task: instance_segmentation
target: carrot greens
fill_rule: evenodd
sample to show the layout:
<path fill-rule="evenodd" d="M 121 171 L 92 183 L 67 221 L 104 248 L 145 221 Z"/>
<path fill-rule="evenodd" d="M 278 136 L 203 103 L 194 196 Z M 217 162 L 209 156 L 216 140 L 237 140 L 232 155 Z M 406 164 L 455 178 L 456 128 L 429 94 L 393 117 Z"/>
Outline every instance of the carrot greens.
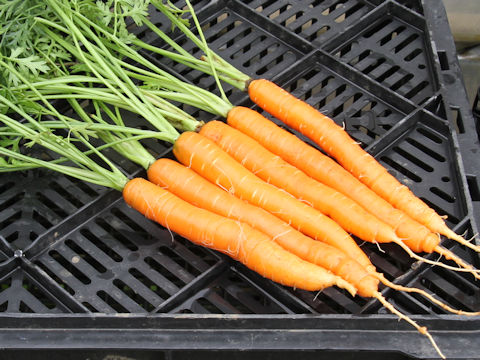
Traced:
<path fill-rule="evenodd" d="M 363 269 L 374 286 L 361 294 L 377 298 L 384 306 L 427 336 L 441 354 L 427 330 L 394 309 L 377 290 L 378 281 L 399 290 L 375 270 L 370 260 L 348 232 L 373 241 L 394 241 L 406 248 L 408 242 L 399 238 L 395 232 L 399 227 L 378 219 L 348 196 L 317 182 L 287 163 L 300 146 L 278 153 L 271 143 L 281 138 L 293 144 L 293 140 L 266 125 L 258 126 L 263 120 L 246 112 L 234 118 L 240 107 L 234 107 L 228 100 L 220 82 L 226 82 L 241 90 L 256 88 L 261 81 L 252 80 L 213 52 L 208 45 L 189 0 L 186 11 L 159 0 L 103 0 L 48 0 L 44 2 L 11 0 L 0 11 L 3 37 L 0 43 L 0 134 L 0 171 L 13 171 L 43 167 L 124 192 L 125 200 L 146 216 L 168 226 L 168 215 L 176 218 L 173 230 L 187 236 L 180 208 L 191 210 L 191 206 L 177 199 L 169 192 L 141 179 L 130 180 L 102 151 L 110 147 L 126 158 L 149 170 L 149 177 L 156 163 L 155 156 L 142 146 L 141 139 L 152 138 L 174 144 L 173 152 L 180 162 L 210 181 L 215 190 L 223 189 L 267 211 L 289 233 L 291 225 L 299 231 L 297 238 L 311 238 L 325 242 L 336 248 L 336 256 L 352 259 Z M 175 77 L 149 56 L 148 52 L 164 56 L 213 76 L 218 88 L 218 95 Z M 228 123 L 250 137 L 248 141 L 238 135 L 238 140 L 223 141 L 214 121 L 197 133 L 204 124 L 185 112 L 178 103 L 189 105 L 227 119 Z M 198 58 L 189 53 L 150 20 L 148 8 L 152 4 L 171 21 L 172 26 L 183 32 L 203 54 Z M 252 99 L 278 116 L 292 113 L 303 108 L 292 100 L 291 109 L 283 108 L 260 93 Z M 162 48 L 138 39 L 130 29 L 143 25 L 162 40 Z M 126 125 L 124 112 L 135 114 L 147 122 L 147 128 L 135 129 Z M 332 276 L 324 283 L 341 285 L 353 294 L 356 289 Z M 317 198 L 304 196 L 297 187 L 302 183 L 309 185 L 301 187 L 317 191 Z M 237 230 L 240 220 L 231 221 L 214 216 L 215 220 Z M 262 145 L 276 154 L 262 154 L 259 136 L 268 130 Z M 365 190 L 353 178 L 349 178 L 350 189 Z M 304 286 L 308 289 L 324 288 L 319 281 Z M 190 14 L 196 30 L 190 30 L 188 21 L 182 16 Z M 46 149 L 47 155 L 36 156 L 34 150 L 39 147 Z M 194 208 L 199 217 L 209 221 L 205 211 Z M 436 249 L 440 239 L 431 235 L 432 249 Z M 17 33 L 32 40 L 28 43 L 14 37 Z M 244 234 L 243 227 L 240 232 L 232 232 L 236 241 Z M 166 214 L 156 208 L 165 201 Z M 206 246 L 210 245 L 193 236 L 193 241 Z M 316 161 L 320 156 L 316 153 L 307 161 Z M 188 226 L 201 228 L 193 219 Z M 475 274 L 470 265 L 458 263 Z M 453 255 L 442 250 L 441 254 L 453 259 Z M 367 222 L 373 224 L 370 229 L 361 227 Z M 286 283 L 297 286 L 296 278 Z M 401 288 L 406 291 L 420 291 L 419 289 Z M 213 228 L 212 239 L 219 236 Z M 186 175 L 190 180 L 201 176 Z M 273 169 L 263 169 L 267 162 Z M 252 237 L 266 237 L 252 232 Z M 271 234 L 274 241 L 281 234 Z M 246 129 L 235 123 L 248 124 Z M 332 200 L 326 204 L 327 193 Z M 198 187 L 192 189 L 197 197 Z M 243 151 L 255 149 L 247 155 Z M 231 215 L 231 209 L 226 209 L 226 214 Z M 225 252 L 231 252 L 230 244 Z M 388 203 L 384 208 L 391 211 Z M 221 144 L 225 151 L 215 144 Z"/>
<path fill-rule="evenodd" d="M 55 134 L 39 121 L 28 114 L 21 108 L 11 103 L 5 97 L 0 97 L 0 102 L 10 107 L 10 111 L 20 115 L 28 123 L 24 123 L 4 114 L 0 114 L 0 120 L 5 126 L 0 129 L 0 146 L 1 164 L 0 171 L 11 171 L 34 167 L 43 167 L 69 175 L 88 182 L 120 190 L 124 187 L 128 179 L 116 166 L 97 149 L 87 141 L 82 129 L 70 128 L 67 137 Z M 20 145 L 22 141 L 26 149 L 37 145 L 58 155 L 69 161 L 73 165 L 66 165 L 56 161 L 50 161 L 20 152 Z M 73 138 L 87 147 L 90 153 L 96 155 L 97 161 L 91 158 L 74 144 Z M 99 159 L 103 166 L 97 163 Z"/>
<path fill-rule="evenodd" d="M 135 37 L 128 29 L 127 17 L 139 25 L 148 17 L 148 1 L 110 0 L 106 2 L 85 0 L 69 1 L 48 0 L 41 4 L 34 1 L 27 1 L 20 6 L 16 1 L 9 2 L 2 10 L 8 15 L 3 19 L 2 31 L 8 35 L 2 39 L 0 75 L 0 83 L 21 101 L 28 97 L 29 102 L 39 100 L 39 91 L 49 100 L 58 99 L 70 99 L 99 100 L 135 112 L 148 121 L 153 127 L 171 138 L 175 138 L 182 131 L 196 130 L 202 123 L 183 113 L 181 115 L 166 99 L 204 108 L 208 111 L 225 115 L 232 106 L 225 99 L 221 101 L 213 94 L 196 86 L 181 81 L 156 65 L 138 52 L 138 48 L 131 44 Z M 19 28 L 24 37 L 46 45 L 42 47 L 26 44 L 30 52 L 24 56 L 23 43 L 13 43 L 13 36 L 9 31 Z M 21 13 L 27 20 L 20 25 Z M 32 84 L 25 85 L 25 78 Z M 44 49 L 48 45 L 48 52 Z"/>

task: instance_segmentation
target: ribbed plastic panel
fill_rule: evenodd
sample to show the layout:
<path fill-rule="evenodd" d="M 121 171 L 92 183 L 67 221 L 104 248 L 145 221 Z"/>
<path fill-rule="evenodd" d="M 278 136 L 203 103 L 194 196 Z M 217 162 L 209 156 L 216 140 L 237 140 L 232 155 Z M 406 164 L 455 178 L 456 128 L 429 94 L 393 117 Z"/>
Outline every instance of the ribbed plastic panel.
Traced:
<path fill-rule="evenodd" d="M 407 325 L 397 323 L 377 301 L 349 295 L 335 288 L 313 293 L 283 287 L 268 281 L 222 255 L 194 245 L 143 217 L 123 203 L 121 194 L 43 170 L 35 170 L 20 174 L 3 174 L 0 178 L 0 317 L 30 319 L 33 327 L 48 327 L 43 321 L 22 317 L 22 313 L 35 313 L 41 318 L 51 313 L 62 314 L 54 328 L 68 327 L 73 317 L 80 329 L 90 326 L 89 319 L 100 314 L 112 314 L 99 322 L 107 333 L 146 326 L 153 335 L 165 330 L 168 338 L 180 330 L 196 336 L 192 344 L 184 338 L 183 349 L 202 348 L 206 350 L 232 349 L 253 350 L 274 350 L 274 346 L 268 345 L 268 327 L 277 326 L 278 336 L 290 351 L 329 349 L 347 357 L 357 350 L 377 350 L 367 356 L 380 358 L 390 351 L 399 351 L 415 357 L 434 358 L 435 353 L 427 342 Z M 241 70 L 255 78 L 271 79 L 331 117 L 340 124 L 394 175 L 440 213 L 448 216 L 447 224 L 468 238 L 477 233 L 475 206 L 480 200 L 478 178 L 480 167 L 477 157 L 478 139 L 455 58 L 455 51 L 440 1 L 395 1 L 337 0 L 313 1 L 227 0 L 194 3 L 207 39 L 214 50 Z M 395 245 L 361 244 L 378 270 L 397 283 L 427 290 L 452 307 L 480 311 L 480 287 L 472 276 L 414 262 Z M 474 358 L 475 344 L 454 343 L 459 339 L 471 340 L 478 328 L 477 320 L 460 318 L 448 313 L 419 296 L 385 289 L 383 294 L 398 308 L 434 330 L 450 330 L 434 334 L 446 353 L 456 358 Z M 146 54 L 153 60 L 189 81 L 209 89 L 216 87 L 212 78 L 152 54 Z M 479 266 L 478 255 L 444 238 L 442 244 L 467 261 Z M 312 348 L 311 338 L 293 340 L 291 330 L 302 328 L 311 332 L 325 325 Z M 385 335 L 385 342 L 361 344 L 355 336 L 373 331 Z M 171 156 L 168 144 L 149 142 L 148 148 L 158 156 Z M 227 86 L 227 93 L 234 103 L 252 106 L 245 95 Z M 182 356 L 180 344 L 176 350 L 152 335 L 159 343 L 150 350 L 169 349 L 168 356 Z M 118 164 L 131 175 L 140 171 L 136 166 L 110 153 Z M 155 36 L 139 28 L 138 33 L 144 40 L 160 45 Z M 143 344 L 141 332 L 122 348 L 134 348 Z M 166 29 L 170 27 L 160 14 L 152 12 L 152 21 Z M 259 336 L 263 325 L 266 344 L 256 340 L 248 344 L 247 336 Z M 63 346 L 97 346 L 85 335 L 83 344 L 74 341 Z M 186 107 L 192 114 L 208 121 L 212 116 Z M 213 335 L 207 340 L 194 331 L 204 327 Z M 194 47 L 177 33 L 177 41 L 189 51 Z M 98 342 L 117 343 L 114 337 L 104 338 L 99 333 Z M 233 335 L 228 329 L 237 323 L 243 330 Z M 38 344 L 39 339 L 27 331 L 31 344 Z M 327 340 L 339 330 L 335 346 Z M 130 118 L 130 124 L 139 126 L 142 119 Z M 121 324 L 114 320 L 115 316 L 124 317 Z M 14 341 L 12 348 L 23 348 Z"/>

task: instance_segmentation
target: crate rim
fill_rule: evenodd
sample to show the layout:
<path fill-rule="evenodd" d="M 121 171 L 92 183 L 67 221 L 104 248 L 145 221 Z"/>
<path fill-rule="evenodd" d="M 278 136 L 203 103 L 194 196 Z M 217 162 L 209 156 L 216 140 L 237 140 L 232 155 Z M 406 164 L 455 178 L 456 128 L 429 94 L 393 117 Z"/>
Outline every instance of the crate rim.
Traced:
<path fill-rule="evenodd" d="M 364 352 L 399 353 L 411 358 L 432 359 L 439 358 L 430 343 L 406 322 L 399 322 L 394 315 L 313 315 L 247 315 L 153 314 L 149 315 L 67 314 L 17 314 L 0 316 L 3 325 L 0 329 L 0 347 L 4 350 L 17 351 L 21 350 L 40 349 L 52 354 L 60 350 L 114 350 L 117 354 L 123 351 L 166 352 L 182 352 L 195 350 L 240 351 L 245 355 L 250 351 L 284 351 L 343 352 L 347 351 Z M 412 319 L 421 319 L 449 358 L 462 359 L 475 359 L 480 352 L 480 343 L 475 340 L 480 333 L 480 317 L 465 319 L 455 315 L 416 316 Z M 464 344 L 467 340 L 470 344 L 466 351 Z M 223 340 L 227 334 L 230 341 Z"/>

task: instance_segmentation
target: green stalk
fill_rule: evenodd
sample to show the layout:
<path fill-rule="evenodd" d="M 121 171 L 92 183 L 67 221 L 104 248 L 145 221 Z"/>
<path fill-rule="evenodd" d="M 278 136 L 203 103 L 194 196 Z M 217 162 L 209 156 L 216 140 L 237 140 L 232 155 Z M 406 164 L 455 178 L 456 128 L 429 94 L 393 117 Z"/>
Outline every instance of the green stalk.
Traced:
<path fill-rule="evenodd" d="M 170 91 L 157 91 L 139 88 L 147 100 L 153 104 L 162 115 L 165 118 L 172 124 L 182 124 L 185 130 L 194 131 L 202 124 L 177 107 L 164 99 L 169 99 L 192 105 L 210 112 L 215 111 L 205 106 L 202 102 L 192 96 Z M 43 82 L 43 86 L 39 90 L 37 84 L 32 84 L 45 99 L 53 100 L 54 99 L 83 99 L 95 101 L 96 100 L 113 105 L 132 112 L 136 112 L 136 109 L 125 103 L 114 94 L 108 88 L 96 88 L 77 85 L 66 85 L 62 84 L 57 82 Z M 24 90 L 22 94 L 22 99 L 27 99 L 30 101 L 35 101 L 40 100 L 40 96 L 36 95 L 31 95 Z M 176 138 L 175 135 L 170 134 L 170 138 Z M 193 125 L 185 126 L 188 122 Z M 229 106 L 224 112 L 228 112 Z"/>
<path fill-rule="evenodd" d="M 79 132 L 88 131 L 96 132 L 103 131 L 118 133 L 122 133 L 131 135 L 140 136 L 143 138 L 153 138 L 168 142 L 172 142 L 171 138 L 157 131 L 146 130 L 104 123 L 90 123 L 86 124 L 80 120 L 70 118 L 68 125 L 60 121 L 52 120 L 42 121 L 42 125 L 49 130 L 61 130 L 78 129 Z M 18 131 L 10 131 L 10 127 L 0 127 L 0 135 L 23 136 L 24 134 Z M 25 124 L 28 128 L 32 128 L 32 124 Z M 121 141 L 130 141 L 130 138 L 129 138 Z M 96 114 L 91 116 L 95 118 Z M 110 146 L 110 143 L 105 144 Z"/>
<path fill-rule="evenodd" d="M 229 107 L 223 111 L 219 111 L 211 107 L 200 100 L 196 99 L 184 94 L 172 92 L 171 91 L 153 90 L 145 89 L 145 94 L 154 104 L 158 104 L 166 99 L 173 101 L 179 102 L 196 107 L 209 113 L 215 114 L 226 117 L 231 107 Z"/>
<path fill-rule="evenodd" d="M 76 148 L 66 141 L 59 137 L 47 132 L 45 128 L 40 123 L 34 119 L 21 108 L 20 108 L 4 97 L 0 95 L 0 101 L 25 118 L 29 122 L 38 128 L 41 132 L 30 138 L 33 143 L 41 141 L 42 145 L 58 153 L 62 153 L 65 150 L 70 151 L 75 160 L 71 160 L 82 166 L 89 166 L 94 170 L 104 170 L 99 166 L 81 153 L 75 152 Z M 38 90 L 33 87 L 31 83 L 27 80 L 12 67 L 0 60 L 0 64 L 6 67 L 13 72 L 39 96 L 48 109 L 54 113 L 60 120 L 67 124 L 69 123 L 64 116 L 58 112 L 56 108 L 49 103 L 46 99 L 42 97 Z M 106 165 L 110 167 L 111 171 L 104 174 L 105 177 L 111 177 L 113 182 L 116 181 L 115 176 L 122 173 L 101 153 L 95 152 Z M 7 125 L 18 129 L 28 135 L 28 130 L 21 124 L 6 116 L 2 116 L 3 120 Z M 95 148 L 85 139 L 79 134 L 72 130 L 77 138 L 88 148 L 95 151 Z"/>
<path fill-rule="evenodd" d="M 221 85 L 216 71 L 212 61 L 212 52 L 207 45 L 207 43 L 202 30 L 192 6 L 189 0 L 185 0 L 190 11 L 195 24 L 198 30 L 200 37 L 201 42 L 204 46 L 204 51 L 207 57 L 210 66 L 211 72 L 219 89 L 222 99 L 227 100 L 227 97 Z"/>
<path fill-rule="evenodd" d="M 174 49 L 177 53 L 145 43 L 145 42 L 137 38 L 132 41 L 133 44 L 160 55 L 170 58 L 175 61 L 200 71 L 208 73 L 210 70 L 213 74 L 216 70 L 213 65 L 195 57 L 180 46 L 170 37 L 152 23 L 148 18 L 144 18 L 143 23 L 152 31 L 160 37 L 163 41 Z M 217 76 L 222 80 L 236 87 L 241 88 L 244 83 L 248 78 L 242 82 L 235 79 L 238 74 L 238 70 L 234 69 L 231 65 L 224 66 L 218 62 L 217 69 L 221 73 Z M 208 53 L 210 61 L 215 60 L 212 58 L 219 58 L 210 49 Z M 217 82 L 218 87 L 222 93 L 222 98 L 226 101 L 221 85 Z M 204 39 L 201 43 L 203 49 L 209 49 Z M 196 25 L 199 22 L 197 21 L 195 16 Z M 194 14 L 193 9 L 191 9 L 192 14 Z M 222 75 L 224 73 L 229 76 Z"/>
<path fill-rule="evenodd" d="M 168 9 L 168 7 L 158 0 L 151 0 L 151 3 L 159 10 L 177 27 L 201 50 L 207 55 L 207 57 L 214 68 L 214 70 L 206 71 L 205 72 L 213 76 L 215 70 L 228 69 L 233 79 L 237 80 L 237 88 L 243 91 L 246 87 L 246 84 L 251 78 L 237 69 L 212 51 L 208 46 L 202 35 L 200 39 L 182 22 Z M 201 27 L 196 19 L 195 13 L 190 4 L 189 8 L 193 18 L 199 34 L 202 34 Z M 208 55 L 210 51 L 212 57 L 211 59 Z"/>
<path fill-rule="evenodd" d="M 72 170 L 71 175 L 79 174 L 78 170 L 82 170 L 84 179 L 87 175 L 86 171 L 88 170 L 90 175 L 88 181 L 100 184 L 100 178 L 103 185 L 115 188 L 123 187 L 126 183 L 125 176 L 107 160 L 107 165 L 111 166 L 111 171 L 102 167 L 79 150 L 68 141 L 59 136 L 55 135 L 46 129 L 40 132 L 33 130 L 21 123 L 3 114 L 0 114 L 0 121 L 17 132 L 21 134 L 24 139 L 31 140 L 31 145 L 37 144 L 65 157 L 76 164 L 80 169 Z M 13 155 L 10 150 L 2 147 L 1 150 L 3 154 L 19 160 L 40 164 L 37 159 L 20 154 Z M 23 111 L 18 113 L 24 117 L 33 125 L 38 122 L 28 115 L 24 116 Z M 103 159 L 105 158 L 101 153 L 92 147 L 92 150 Z M 56 170 L 63 172 L 64 167 Z M 0 100 L 4 100 L 1 96 Z M 73 169 L 77 168 L 67 167 Z"/>
<path fill-rule="evenodd" d="M 100 40 L 98 40 L 90 29 L 82 24 L 80 24 L 84 31 L 88 32 L 94 36 L 97 43 L 107 56 L 113 65 L 117 65 L 117 71 L 119 78 L 112 71 L 110 75 L 115 82 L 129 98 L 133 99 L 137 104 L 141 101 L 141 105 L 145 105 L 147 111 L 152 113 L 153 118 L 148 117 L 149 121 L 151 121 L 154 126 L 161 130 L 169 132 L 176 133 L 176 131 L 167 121 L 158 122 L 155 115 L 158 115 L 153 106 L 149 102 L 145 100 L 142 94 L 137 87 L 132 81 L 118 66 L 116 57 L 111 56 Z M 85 40 L 82 39 L 83 45 L 87 47 L 92 53 L 92 51 L 96 54 L 93 46 L 83 43 Z M 97 62 L 100 60 L 102 67 L 104 63 L 102 58 L 96 56 Z M 104 69 L 109 72 L 110 69 L 107 64 Z M 95 67 L 91 67 L 92 70 Z M 140 101 L 136 99 L 140 99 Z"/>
<path fill-rule="evenodd" d="M 44 79 L 37 81 L 31 82 L 31 85 L 38 89 L 43 87 L 47 87 L 53 85 L 61 84 L 78 83 L 86 82 L 87 83 L 92 83 L 100 84 L 101 82 L 98 78 L 90 76 L 80 75 L 67 75 L 63 76 L 49 79 Z M 9 89 L 12 91 L 29 90 L 30 86 L 26 84 L 20 84 Z"/>
<path fill-rule="evenodd" d="M 109 103 L 115 103 L 115 95 L 110 93 L 108 89 L 90 88 L 83 86 L 60 85 L 56 81 L 46 89 L 36 90 L 36 97 L 30 97 L 30 101 L 39 99 L 43 101 L 50 97 L 68 99 L 73 109 L 84 122 L 80 122 L 84 126 L 79 126 L 79 121 L 63 116 L 63 128 L 68 128 L 68 130 L 80 133 L 87 130 L 95 130 L 96 134 L 123 156 L 147 169 L 156 160 L 138 141 L 134 141 L 129 137 L 133 133 L 138 133 L 138 131 L 129 130 L 125 132 L 126 127 L 120 128 L 108 124 L 103 119 L 99 111 L 97 111 L 97 116 L 91 118 L 80 105 L 77 100 L 82 97 L 93 101 L 96 108 L 99 103 L 114 121 L 118 124 L 123 124 L 123 121 L 119 118 L 120 114 L 115 115 L 105 106 L 103 102 L 107 96 L 111 96 L 108 100 Z M 169 110 L 160 110 L 169 118 L 182 120 L 190 116 L 163 100 L 159 104 L 163 107 Z M 150 133 L 142 132 L 145 137 L 152 137 L 173 143 L 178 137 L 169 133 L 161 132 Z M 50 91 L 61 92 L 51 96 L 45 95 L 45 91 Z M 83 94 L 76 94 L 72 93 L 73 90 L 85 93 Z M 101 122 L 101 124 L 93 124 L 94 120 Z M 45 127 L 45 121 L 41 124 Z M 50 112 L 50 115 L 57 115 Z M 68 126 L 64 123 L 68 121 Z"/>
<path fill-rule="evenodd" d="M 105 126 L 98 126 L 98 124 L 91 125 L 87 125 L 89 130 L 96 132 L 97 130 L 104 131 L 121 131 L 131 136 L 113 141 L 96 147 L 97 152 L 126 142 L 143 140 L 144 139 L 156 139 L 164 141 L 169 141 L 169 139 L 164 137 L 161 133 L 155 131 L 134 129 L 126 127 L 120 127 L 115 125 Z M 41 165 L 29 163 L 25 163 L 9 164 L 0 157 L 0 172 L 11 171 L 26 170 L 41 167 Z M 56 130 L 61 129 L 66 130 L 65 123 L 58 121 L 47 121 L 42 123 L 49 128 Z M 23 137 L 21 132 L 12 131 L 8 128 L 4 127 L 0 129 L 0 135 L 9 136 Z M 61 157 L 48 162 L 57 164 L 69 161 L 69 159 L 65 157 Z M 78 127 L 85 131 L 86 126 L 83 122 L 80 121 Z M 92 155 L 95 151 L 89 150 L 82 152 L 87 156 Z M 0 145 L 6 141 L 0 140 Z M 73 118 L 72 121 L 76 121 Z M 76 125 L 72 125 L 74 128 Z"/>
<path fill-rule="evenodd" d="M 33 92 L 40 96 L 40 99 L 46 106 L 49 109 L 54 113 L 56 117 L 67 124 L 68 123 L 63 115 L 59 113 L 55 107 L 51 104 L 34 88 L 30 82 L 19 73 L 16 69 L 0 60 L 0 64 L 6 67 L 16 75 L 20 79 L 31 88 Z M 42 131 L 46 131 L 39 122 L 34 119 L 22 109 L 17 106 L 7 99 L 3 97 L 0 97 L 0 101 L 2 102 L 36 126 Z M 98 152 L 98 156 L 111 168 L 114 173 L 119 171 L 103 154 L 99 153 Z M 79 134 L 75 135 L 89 148 L 93 149 L 93 146 L 85 139 Z M 85 160 L 85 158 L 79 157 L 78 160 Z M 62 143 L 58 138 L 56 143 Z M 5 122 L 10 120 L 7 116 Z M 14 126 L 21 126 L 18 124 L 14 124 Z M 32 140 L 36 141 L 37 137 Z M 70 145 L 68 144 L 63 146 Z"/>
<path fill-rule="evenodd" d="M 92 43 L 86 38 L 84 34 L 88 34 L 100 47 L 104 51 L 103 55 L 112 63 L 112 65 L 116 64 L 115 59 L 106 49 L 89 28 L 80 23 L 83 33 L 61 8 L 61 4 L 57 4 L 57 0 L 46 0 L 50 5 L 62 19 L 70 31 L 74 41 L 77 51 L 74 55 L 82 60 L 83 63 L 87 65 L 92 73 L 104 82 L 105 85 L 121 96 L 121 95 L 97 70 L 97 64 L 105 73 L 127 96 L 139 110 L 142 109 L 141 113 L 143 117 L 149 121 L 160 130 L 168 132 L 176 133 L 176 130 L 164 119 L 159 114 L 154 111 L 153 107 L 142 99 L 142 95 L 138 91 L 135 96 L 136 87 L 131 81 L 129 77 L 116 69 L 122 80 L 116 75 L 112 69 L 99 54 Z M 87 58 L 81 48 L 79 41 L 86 47 L 90 55 L 94 58 L 95 64 L 91 63 Z M 72 18 L 78 21 L 78 15 Z M 72 11 L 69 7 L 68 11 Z"/>
<path fill-rule="evenodd" d="M 231 105 L 227 99 L 220 99 L 215 95 L 203 89 L 193 85 L 188 84 L 176 78 L 172 75 L 162 70 L 129 47 L 103 28 L 92 22 L 81 14 L 78 14 L 78 18 L 85 22 L 89 27 L 96 30 L 115 43 L 115 47 L 114 50 L 119 52 L 121 55 L 129 57 L 130 59 L 163 76 L 163 86 L 168 86 L 172 90 L 172 86 L 179 91 L 185 91 L 196 97 L 201 96 L 205 97 L 204 101 L 213 103 L 215 107 L 219 107 L 219 112 L 224 111 L 225 105 L 228 104 L 231 109 Z M 124 66 L 133 67 L 131 64 L 125 63 Z M 105 43 L 105 46 L 110 46 L 111 48 L 113 44 Z M 119 58 L 114 61 L 120 62 Z M 147 72 L 147 74 L 151 74 L 151 72 Z"/>
<path fill-rule="evenodd" d="M 87 94 L 74 93 L 64 94 L 63 93 L 50 95 L 45 93 L 42 97 L 36 96 L 29 96 L 27 101 L 32 102 L 40 100 L 41 98 L 49 100 L 89 100 L 93 102 L 97 101 L 106 103 L 115 107 L 120 108 L 135 113 L 135 109 L 131 108 L 128 104 L 124 104 L 113 97 L 113 98 L 106 96 L 93 98 L 91 95 Z M 189 115 L 178 109 L 171 111 L 169 110 L 159 109 L 159 113 L 173 125 L 179 125 L 184 124 L 186 119 L 192 119 L 191 121 L 195 123 L 196 127 L 189 130 L 190 131 L 194 131 L 201 126 L 202 122 L 195 120 Z M 156 106 L 163 106 L 165 100 L 146 91 L 145 95 L 152 104 Z M 158 134 L 163 134 L 164 139 L 170 139 L 172 140 L 178 138 L 178 135 L 163 132 L 157 130 Z"/>
<path fill-rule="evenodd" d="M 119 48 L 110 43 L 105 42 L 105 46 L 109 46 L 122 55 L 128 57 L 149 69 L 153 71 L 143 69 L 129 63 L 124 62 L 114 57 L 112 61 L 133 71 L 123 70 L 125 74 L 133 78 L 151 83 L 155 83 L 162 87 L 177 92 L 182 93 L 187 97 L 188 93 L 192 103 L 201 101 L 206 104 L 211 104 L 214 113 L 224 117 L 232 107 L 231 103 L 226 102 L 219 98 L 214 94 L 193 85 L 185 83 L 162 70 L 135 52 L 132 53 L 131 49 L 123 43 L 118 44 L 125 47 Z M 55 34 L 50 32 L 48 35 L 53 37 L 66 48 L 76 56 L 80 54 L 74 49 L 72 49 L 72 45 L 60 38 Z M 184 121 L 181 130 L 194 130 L 199 127 L 199 123 L 195 121 Z M 40 18 L 36 20 L 40 23 L 49 24 L 47 20 Z M 97 28 L 97 24 L 87 23 L 93 28 Z M 111 34 L 104 32 L 104 35 L 111 37 Z M 98 28 L 99 31 L 104 31 L 102 28 Z M 119 39 L 111 39 L 115 42 Z M 89 56 L 89 54 L 84 54 L 84 56 Z M 49 32 L 47 28 L 45 31 Z"/>
<path fill-rule="evenodd" d="M 209 74 L 212 66 L 203 60 L 195 58 L 188 59 L 184 56 L 175 53 L 146 43 L 139 39 L 134 39 L 131 43 L 146 50 L 171 59 L 178 63 L 185 65 L 193 69 Z M 227 68 L 222 66 L 221 64 L 217 64 L 215 68 L 218 72 L 219 79 L 243 91 L 245 88 L 245 83 L 250 79 L 249 77 L 243 80 L 236 79 L 237 75 L 235 71 L 232 71 L 231 66 Z"/>
<path fill-rule="evenodd" d="M 112 146 L 114 150 L 133 162 L 138 164 L 147 169 L 156 159 L 137 141 L 126 141 Z M 111 143 L 121 139 L 126 139 L 126 135 L 116 131 L 112 132 L 115 127 L 109 126 L 106 124 L 98 124 L 102 126 L 97 126 L 97 131 L 100 138 L 107 143 Z M 71 99 L 70 103 L 78 115 L 88 123 L 93 123 L 89 116 L 76 100 Z M 104 121 L 99 115 L 96 121 Z M 172 143 L 176 140 L 172 138 L 171 141 Z"/>
<path fill-rule="evenodd" d="M 174 49 L 181 55 L 184 60 L 195 60 L 195 57 L 179 45 L 171 38 L 167 35 L 150 21 L 148 18 L 144 18 L 142 21 L 144 25 L 145 25 L 152 31 L 157 35 L 170 46 Z M 147 44 L 142 41 L 138 39 L 135 39 L 143 44 Z M 177 54 L 173 52 L 169 52 L 167 53 L 175 54 Z"/>
<path fill-rule="evenodd" d="M 32 165 L 36 165 L 38 167 L 42 167 L 68 175 L 88 182 L 122 191 L 128 181 L 128 178 L 124 176 L 115 176 L 115 178 L 103 171 L 101 172 L 97 172 L 63 165 L 42 160 L 32 157 L 24 155 L 14 151 L 12 151 L 3 147 L 0 147 L 0 155 L 8 156 L 14 159 L 22 161 L 27 165 L 31 164 L 29 168 L 33 168 Z M 11 171 L 13 170 L 1 167 L 0 166 L 0 172 Z"/>

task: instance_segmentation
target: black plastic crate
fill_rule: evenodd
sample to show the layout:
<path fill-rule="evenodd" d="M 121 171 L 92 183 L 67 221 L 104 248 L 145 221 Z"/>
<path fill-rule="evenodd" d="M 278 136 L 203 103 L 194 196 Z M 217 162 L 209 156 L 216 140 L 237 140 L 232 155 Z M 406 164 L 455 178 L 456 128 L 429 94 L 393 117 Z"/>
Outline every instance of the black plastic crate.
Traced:
<path fill-rule="evenodd" d="M 32 349 L 44 349 L 36 357 L 106 358 L 120 356 L 131 358 L 269 358 L 293 355 L 307 359 L 348 358 L 384 359 L 437 358 L 429 342 L 412 328 L 389 313 L 376 301 L 352 296 L 333 287 L 317 293 L 285 288 L 265 279 L 218 253 L 198 247 L 147 220 L 124 204 L 119 193 L 46 171 L 36 170 L 22 174 L 9 174 L 0 176 L 0 346 L 5 349 L 2 359 L 30 354 Z M 476 124 L 469 106 L 441 0 L 331 0 L 317 1 L 221 0 L 195 2 L 195 8 L 212 48 L 250 76 L 270 78 L 333 118 L 394 174 L 433 207 L 448 216 L 448 225 L 469 237 L 477 233 L 480 165 L 478 158 L 479 142 Z M 361 244 L 376 267 L 394 282 L 427 290 L 452 307 L 480 311 L 480 286 L 469 275 L 416 263 L 394 245 Z M 479 358 L 480 320 L 450 315 L 419 296 L 382 289 L 387 300 L 428 328 L 449 358 L 470 359 Z M 147 53 L 152 60 L 194 83 L 213 90 L 215 85 L 212 78 Z M 479 255 L 446 239 L 442 244 L 479 268 Z M 149 142 L 147 147 L 158 156 L 171 156 L 168 144 Z M 243 94 L 227 86 L 227 94 L 237 104 L 252 105 Z M 129 175 L 140 171 L 136 166 L 110 153 Z M 137 33 L 145 40 L 159 44 L 154 36 L 140 28 Z M 152 21 L 168 30 L 161 14 L 152 13 Z M 189 112 L 207 121 L 213 116 L 185 107 Z M 177 40 L 190 50 L 194 47 L 179 34 Z M 131 117 L 130 124 L 139 124 L 139 119 Z"/>

